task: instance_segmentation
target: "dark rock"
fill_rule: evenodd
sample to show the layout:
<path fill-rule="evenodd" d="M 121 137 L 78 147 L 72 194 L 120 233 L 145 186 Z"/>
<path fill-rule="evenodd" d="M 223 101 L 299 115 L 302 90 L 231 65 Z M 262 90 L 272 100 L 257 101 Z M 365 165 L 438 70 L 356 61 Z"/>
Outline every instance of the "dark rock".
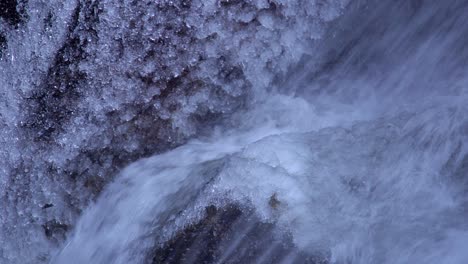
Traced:
<path fill-rule="evenodd" d="M 17 8 L 18 4 L 17 0 L 3 0 L 1 1 L 0 2 L 0 18 L 4 19 L 6 22 L 12 25 L 15 25 L 19 23 L 21 19 L 21 16 Z"/>
<path fill-rule="evenodd" d="M 221 208 L 212 205 L 205 207 L 205 216 L 198 222 L 190 225 L 176 234 L 173 238 L 154 250 L 147 263 L 155 264 L 188 263 L 255 263 L 261 260 L 265 263 L 278 263 L 287 258 L 296 263 L 324 264 L 329 262 L 325 256 L 312 256 L 298 250 L 293 244 L 290 236 L 286 234 L 276 234 L 275 229 L 275 224 L 263 222 L 255 215 L 255 211 L 231 204 Z"/>
<path fill-rule="evenodd" d="M 54 206 L 55 205 L 51 204 L 48 203 L 44 205 L 43 204 L 42 209 L 46 209 Z"/>
<path fill-rule="evenodd" d="M 7 45 L 7 41 L 6 37 L 2 34 L 0 32 L 0 59 L 1 59 L 3 55 L 3 51 L 6 49 Z"/>
<path fill-rule="evenodd" d="M 276 209 L 281 205 L 281 202 L 278 200 L 277 195 L 275 192 L 270 198 L 269 200 L 269 204 L 271 208 Z"/>
<path fill-rule="evenodd" d="M 66 224 L 59 222 L 55 220 L 50 220 L 42 225 L 44 232 L 45 236 L 50 240 L 56 243 L 57 243 L 64 240 L 66 236 L 67 231 L 69 230 L 69 226 Z"/>

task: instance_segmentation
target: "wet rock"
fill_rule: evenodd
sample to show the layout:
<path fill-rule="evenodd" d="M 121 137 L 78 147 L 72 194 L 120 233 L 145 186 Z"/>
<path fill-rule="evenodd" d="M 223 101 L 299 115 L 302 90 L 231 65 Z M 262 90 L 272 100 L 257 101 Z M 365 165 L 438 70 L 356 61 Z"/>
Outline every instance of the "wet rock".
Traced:
<path fill-rule="evenodd" d="M 8 24 L 14 25 L 20 22 L 21 18 L 20 13 L 19 13 L 17 8 L 18 2 L 17 0 L 2 0 L 0 3 L 0 18 L 4 19 Z"/>
<path fill-rule="evenodd" d="M 45 236 L 50 240 L 56 243 L 57 243 L 65 239 L 66 234 L 70 227 L 66 224 L 59 222 L 55 220 L 51 220 L 43 224 L 42 227 L 43 227 Z"/>
<path fill-rule="evenodd" d="M 53 207 L 55 205 L 51 204 L 48 203 L 44 205 L 43 204 L 42 209 L 45 209 Z"/>
<path fill-rule="evenodd" d="M 278 198 L 276 193 L 274 193 L 270 198 L 268 203 L 271 208 L 274 209 L 278 209 L 278 208 L 281 204 L 281 203 Z"/>
<path fill-rule="evenodd" d="M 312 256 L 298 250 L 293 244 L 289 235 L 276 233 L 274 223 L 263 222 L 255 215 L 255 211 L 249 208 L 244 208 L 235 204 L 231 204 L 220 208 L 213 205 L 207 206 L 205 210 L 205 215 L 199 222 L 192 224 L 175 234 L 173 238 L 154 250 L 147 263 L 155 264 L 190 263 L 256 263 L 262 261 L 266 263 L 279 263 L 288 258 L 293 263 L 325 264 L 329 262 L 325 256 Z"/>

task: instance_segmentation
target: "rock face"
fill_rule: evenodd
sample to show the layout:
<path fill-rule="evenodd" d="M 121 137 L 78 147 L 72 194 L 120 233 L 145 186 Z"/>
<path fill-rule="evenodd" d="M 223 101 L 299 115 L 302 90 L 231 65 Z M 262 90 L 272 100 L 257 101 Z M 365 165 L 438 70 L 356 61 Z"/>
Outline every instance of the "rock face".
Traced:
<path fill-rule="evenodd" d="M 279 263 L 287 259 L 292 263 L 327 264 L 327 259 L 308 255 L 296 249 L 289 236 L 275 231 L 275 224 L 261 221 L 255 214 L 253 209 L 244 208 L 231 204 L 220 208 L 213 205 L 206 207 L 204 216 L 199 222 L 192 224 L 175 234 L 173 238 L 155 250 L 148 263 L 155 264 L 168 263 L 248 263 L 254 261 L 258 263 Z"/>
<path fill-rule="evenodd" d="M 0 240 L 0 262 L 17 263 L 36 263 L 48 260 L 50 250 L 61 243 L 67 230 L 71 230 L 78 215 L 101 191 L 119 169 L 137 159 L 178 146 L 189 138 L 209 134 L 213 126 L 221 121 L 233 125 L 227 118 L 233 113 L 250 106 L 267 90 L 272 88 L 274 78 L 280 78 L 308 49 L 306 44 L 322 35 L 326 24 L 342 12 L 348 1 L 268 1 L 264 0 L 220 1 L 181 0 L 177 1 L 81 0 L 23 0 L 11 1 L 0 2 L 0 139 L 2 146 L 0 154 L 0 201 L 0 237 L 12 237 L 11 241 Z M 38 249 L 18 257 L 17 252 L 26 247 Z"/>
<path fill-rule="evenodd" d="M 15 25 L 19 23 L 21 19 L 20 10 L 19 12 L 20 7 L 17 0 L 5 0 L 0 3 L 0 17 L 7 23 L 11 25 Z"/>
<path fill-rule="evenodd" d="M 451 155 L 441 174 L 460 184 L 464 190 L 446 194 L 458 202 L 467 188 L 465 177 L 466 164 L 465 127 L 459 124 L 465 110 L 458 101 L 466 98 L 467 44 L 466 1 L 374 0 L 355 1 L 351 5 L 349 0 L 21 0 L 5 0 L 0 3 L 0 263 L 48 263 L 53 253 L 76 226 L 76 220 L 114 178 L 119 170 L 136 160 L 177 147 L 194 137 L 206 137 L 223 128 L 236 128 L 245 123 L 260 123 L 269 119 L 297 128 L 308 127 L 307 119 L 317 123 L 317 127 L 335 126 L 335 132 L 355 121 L 368 121 L 382 129 L 383 143 L 395 136 L 385 122 L 400 118 L 409 120 L 402 131 L 411 131 L 404 144 L 426 151 L 427 145 L 440 154 L 439 161 L 424 159 L 427 164 L 440 164 L 447 161 L 446 152 Z M 253 228 L 252 234 L 246 231 L 245 243 L 271 236 L 272 224 L 256 218 L 248 211 L 230 206 L 216 209 L 210 206 L 201 222 L 193 224 L 153 251 L 149 262 L 175 263 L 191 256 L 201 261 L 212 261 L 225 257 L 226 240 L 235 237 L 234 226 L 243 223 Z M 348 133 L 340 132 L 350 143 L 357 139 L 350 135 L 366 135 L 358 145 L 367 146 L 372 125 L 356 125 Z M 267 205 L 272 208 L 284 206 L 282 197 L 273 190 L 264 195 Z M 354 175 L 344 183 L 354 192 L 367 186 Z M 278 238 L 278 252 L 294 251 L 289 237 Z M 203 255 L 195 245 L 204 239 L 213 254 Z M 273 99 L 278 93 L 291 94 L 304 100 Z M 246 254 L 259 254 L 258 252 L 237 252 L 233 261 L 245 261 Z M 267 116 L 256 113 L 256 107 L 265 103 Z M 256 157 L 276 159 L 258 151 L 251 154 Z M 374 239 L 386 248 L 394 242 Z M 371 152 L 360 167 L 377 156 Z M 302 261 L 309 261 L 308 257 L 296 252 Z M 426 157 L 422 150 L 414 159 Z M 295 115 L 283 113 L 292 107 Z M 338 168 L 331 159 L 329 168 Z M 320 160 L 331 157 L 327 151 Z M 170 253 L 171 248 L 178 248 L 177 254 Z M 320 241 L 325 237 L 314 231 Z M 263 148 L 273 153 L 267 143 Z M 437 171 L 424 166 L 423 171 Z M 381 257 L 377 251 L 368 254 Z M 317 141 L 317 150 L 324 145 Z M 340 159 L 346 164 L 347 155 Z M 247 167 L 241 161 L 239 168 Z M 190 250 L 179 248 L 188 245 Z M 267 257 L 277 260 L 274 254 Z M 355 254 L 358 259 L 366 256 Z"/>

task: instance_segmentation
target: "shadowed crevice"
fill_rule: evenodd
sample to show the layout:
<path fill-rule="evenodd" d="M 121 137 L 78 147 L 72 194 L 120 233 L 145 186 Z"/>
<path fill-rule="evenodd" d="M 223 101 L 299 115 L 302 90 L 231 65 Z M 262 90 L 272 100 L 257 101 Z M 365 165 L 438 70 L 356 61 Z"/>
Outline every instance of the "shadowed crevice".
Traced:
<path fill-rule="evenodd" d="M 21 20 L 21 14 L 18 9 L 18 1 L 16 0 L 4 0 L 0 1 L 0 18 L 1 18 L 9 24 L 12 25 L 17 25 Z"/>

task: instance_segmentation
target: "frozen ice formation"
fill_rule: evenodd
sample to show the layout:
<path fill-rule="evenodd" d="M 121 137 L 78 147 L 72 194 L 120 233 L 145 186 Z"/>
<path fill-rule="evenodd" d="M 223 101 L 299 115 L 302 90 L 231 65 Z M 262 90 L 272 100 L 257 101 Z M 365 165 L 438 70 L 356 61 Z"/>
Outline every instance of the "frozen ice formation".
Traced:
<path fill-rule="evenodd" d="M 285 75 L 289 67 L 298 61 L 304 53 L 309 52 L 308 43 L 319 38 L 325 32 L 325 24 L 337 17 L 345 8 L 347 1 L 221 0 L 217 1 L 185 0 L 173 1 L 18 0 L 2 2 L 0 17 L 0 139 L 2 143 L 0 167 L 0 263 L 46 263 L 50 257 L 50 249 L 60 245 L 82 211 L 111 179 L 118 169 L 137 159 L 177 146 L 190 137 L 207 134 L 216 123 L 259 100 L 266 91 L 273 88 L 275 79 Z"/>
<path fill-rule="evenodd" d="M 468 263 L 465 247 L 468 240 L 467 212 L 467 114 L 468 5 L 463 0 L 431 1 L 409 0 L 131 0 L 6 0 L 0 4 L 0 263 L 16 264 L 43 263 L 147 263 L 154 259 L 154 254 L 184 230 L 207 218 L 206 207 L 228 208 L 232 203 L 244 213 L 244 227 L 229 233 L 233 242 L 213 249 L 219 263 L 240 261 L 233 252 L 248 251 L 243 236 L 258 223 L 270 226 L 265 235 L 273 245 L 259 243 L 251 262 L 272 262 L 275 245 L 288 238 L 284 263 L 304 263 L 304 256 L 322 257 L 318 263 Z"/>
<path fill-rule="evenodd" d="M 288 131 L 288 126 L 270 123 L 256 124 L 258 129 L 221 136 L 213 141 L 193 141 L 166 153 L 138 161 L 125 169 L 115 182 L 110 184 L 98 201 L 83 214 L 68 242 L 52 263 L 144 263 L 155 244 L 163 243 L 182 227 L 200 218 L 206 205 L 213 204 L 223 207 L 227 201 L 255 208 L 258 217 L 289 232 L 296 247 L 312 255 L 322 254 L 325 260 L 310 263 L 412 263 L 421 261 L 425 263 L 464 263 L 468 258 L 463 246 L 468 242 L 465 206 L 467 202 L 466 192 L 467 146 L 466 106 L 460 103 L 446 102 L 434 107 L 423 107 L 418 114 L 404 114 L 396 117 L 388 116 L 371 121 L 357 121 L 352 126 L 321 128 L 315 125 L 317 117 L 309 119 L 312 132 Z M 256 223 L 255 217 L 248 225 L 239 227 L 226 248 L 215 253 L 215 263 L 241 263 L 238 258 L 251 245 L 235 244 L 243 239 Z M 260 256 L 252 255 L 251 263 L 259 263 L 261 259 L 267 263 L 274 254 L 268 249 L 275 248 L 274 239 L 264 245 L 258 238 Z M 297 251 L 292 250 L 276 262 L 305 263 Z M 293 123 L 298 109 L 293 107 L 284 113 Z M 284 96 L 281 100 L 291 106 L 298 102 Z M 240 249 L 240 255 L 232 254 L 233 249 Z M 197 247 L 197 240 L 188 246 Z M 183 263 L 188 263 L 194 259 L 186 259 Z M 200 247 L 205 241 L 198 241 Z"/>
<path fill-rule="evenodd" d="M 297 251 L 322 258 L 312 263 L 453 263 L 462 264 L 468 261 L 465 245 L 468 241 L 467 211 L 468 169 L 466 104 L 468 100 L 466 70 L 467 43 L 465 15 L 468 7 L 463 1 L 431 3 L 418 1 L 364 1 L 370 5 L 355 6 L 333 25 L 337 30 L 318 41 L 318 54 L 306 54 L 277 89 L 291 96 L 280 95 L 273 89 L 247 111 L 235 116 L 243 121 L 243 125 L 200 140 L 193 140 L 168 152 L 135 162 L 122 171 L 114 183 L 109 184 L 101 197 L 83 213 L 68 241 L 53 259 L 53 263 L 63 263 L 68 261 L 100 263 L 150 263 L 147 256 L 153 256 L 155 243 L 170 252 L 173 239 L 194 250 L 180 262 L 185 263 L 200 259 L 195 248 L 204 246 L 211 247 L 210 241 L 196 240 L 189 245 L 180 232 L 187 233 L 210 215 L 205 208 L 211 204 L 223 209 L 234 203 L 245 211 L 254 208 L 255 217 L 244 226 L 242 221 L 227 246 L 219 245 L 210 257 L 216 259 L 211 263 L 241 263 L 242 253 L 257 248 L 249 263 L 307 263 Z M 289 234 L 295 247 L 278 261 L 272 261 L 277 243 L 284 242 L 282 237 L 276 240 L 274 231 L 265 235 L 272 245 L 265 245 L 260 237 L 256 244 L 243 243 L 259 221 L 266 224 L 273 224 L 276 232 Z M 368 8 L 372 9 L 366 17 L 360 13 Z M 317 72 L 316 58 L 321 64 Z M 329 55 L 333 59 L 320 61 Z"/>

